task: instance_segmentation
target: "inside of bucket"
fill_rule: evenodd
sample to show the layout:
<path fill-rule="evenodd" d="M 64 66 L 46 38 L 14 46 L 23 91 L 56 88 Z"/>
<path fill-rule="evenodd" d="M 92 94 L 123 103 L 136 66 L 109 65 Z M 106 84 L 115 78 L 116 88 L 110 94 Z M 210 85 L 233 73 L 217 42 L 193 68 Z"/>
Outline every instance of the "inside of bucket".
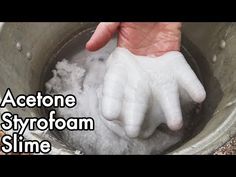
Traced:
<path fill-rule="evenodd" d="M 168 148 L 160 153 L 167 153 L 172 151 L 179 147 L 198 134 L 203 129 L 207 122 L 211 119 L 212 115 L 223 95 L 220 86 L 218 82 L 215 78 L 207 60 L 201 53 L 197 46 L 195 46 L 183 33 L 182 40 L 181 51 L 196 74 L 203 84 L 205 88 L 207 93 L 207 97 L 203 104 L 197 105 L 193 111 L 187 117 L 183 117 L 184 121 L 184 125 L 181 131 L 182 131 L 183 135 L 180 141 Z M 95 28 L 94 27 L 79 32 L 72 37 L 66 40 L 60 48 L 53 52 L 53 55 L 50 56 L 49 62 L 42 73 L 41 80 L 40 88 L 45 94 L 45 83 L 53 76 L 52 71 L 55 67 L 56 63 L 66 58 L 69 61 L 73 59 L 73 57 L 85 50 L 85 45 L 88 40 L 91 36 Z M 167 132 L 171 133 L 164 124 L 157 128 L 163 132 Z M 108 47 L 108 51 L 112 52 L 112 51 L 116 45 L 116 42 L 112 42 Z M 57 138 L 61 139 L 61 133 L 56 131 L 52 133 Z M 41 110 L 42 114 L 46 114 L 48 110 Z M 66 141 L 62 140 L 69 146 Z M 67 147 L 72 149 L 75 147 Z"/>

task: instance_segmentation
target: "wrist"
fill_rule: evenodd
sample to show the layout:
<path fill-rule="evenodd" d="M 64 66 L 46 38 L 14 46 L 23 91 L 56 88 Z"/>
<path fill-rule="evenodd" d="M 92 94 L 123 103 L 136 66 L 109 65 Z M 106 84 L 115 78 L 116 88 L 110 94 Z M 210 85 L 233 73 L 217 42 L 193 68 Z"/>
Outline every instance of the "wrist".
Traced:
<path fill-rule="evenodd" d="M 160 22 L 158 23 L 154 23 L 150 24 L 149 23 L 150 27 L 147 31 L 147 24 L 140 24 L 139 28 L 133 28 L 132 32 L 127 30 L 128 31 L 123 31 L 119 37 L 118 46 L 124 48 L 128 49 L 131 52 L 136 55 L 146 56 L 153 57 L 158 57 L 168 52 L 173 51 L 180 51 L 181 35 L 181 23 L 177 22 Z M 138 29 L 143 29 L 141 30 L 136 30 Z"/>

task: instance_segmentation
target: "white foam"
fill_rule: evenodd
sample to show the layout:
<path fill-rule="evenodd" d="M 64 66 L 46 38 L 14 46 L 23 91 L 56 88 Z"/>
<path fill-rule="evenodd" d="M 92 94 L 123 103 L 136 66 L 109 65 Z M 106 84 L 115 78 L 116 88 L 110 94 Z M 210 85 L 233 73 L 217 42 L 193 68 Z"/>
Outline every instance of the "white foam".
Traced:
<path fill-rule="evenodd" d="M 58 108 L 58 115 L 65 117 L 93 117 L 95 121 L 95 130 L 90 132 L 80 131 L 72 131 L 74 132 L 66 131 L 62 132 L 62 139 L 68 144 L 76 149 L 82 150 L 86 154 L 143 154 L 160 153 L 179 141 L 183 135 L 181 131 L 168 133 L 158 130 L 155 131 L 149 138 L 145 139 L 139 138 L 134 139 L 127 137 L 119 121 L 111 122 L 103 118 L 101 111 L 101 98 L 106 65 L 105 66 L 106 59 L 109 55 L 109 50 L 105 47 L 104 49 L 94 53 L 84 51 L 75 56 L 71 61 L 65 60 L 58 62 L 54 71 L 53 70 L 54 75 L 52 79 L 46 83 L 47 92 L 51 94 L 55 94 L 59 93 L 64 95 L 69 94 L 74 94 L 77 99 L 77 105 L 73 108 Z M 153 102 L 153 107 L 158 109 L 152 109 L 152 112 L 148 115 L 163 117 L 163 114 L 158 103 L 159 102 Z M 149 125 L 148 119 L 145 119 Z"/>

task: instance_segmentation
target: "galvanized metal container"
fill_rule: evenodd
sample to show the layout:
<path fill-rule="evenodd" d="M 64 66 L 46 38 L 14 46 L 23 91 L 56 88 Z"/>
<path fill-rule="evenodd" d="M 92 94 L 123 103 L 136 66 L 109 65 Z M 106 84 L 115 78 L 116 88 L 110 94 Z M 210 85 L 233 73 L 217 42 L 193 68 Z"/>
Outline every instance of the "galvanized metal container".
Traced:
<path fill-rule="evenodd" d="M 185 141 L 179 146 L 172 150 L 169 154 L 210 154 L 216 149 L 222 145 L 236 133 L 236 23 L 184 23 L 183 28 L 183 42 L 194 57 L 199 67 L 207 93 L 207 99 L 203 105 L 203 109 L 200 115 L 199 127 L 197 127 L 193 136 Z M 96 23 L 5 23 L 0 25 L 0 99 L 2 98 L 7 88 L 11 88 L 14 94 L 27 94 L 34 93 L 39 90 L 44 90 L 44 84 L 47 71 L 54 63 L 52 56 L 56 53 L 69 41 L 75 36 L 85 32 L 87 30 L 95 27 Z M 26 132 L 25 137 L 31 139 L 48 139 L 52 142 L 53 146 L 51 154 L 80 154 L 80 151 L 76 151 L 67 146 L 62 142 L 58 141 L 53 135 L 48 132 L 41 132 L 35 131 L 33 132 Z M 16 109 L 9 107 L 0 109 L 0 113 L 8 110 L 23 117 L 28 116 L 40 117 L 45 113 L 42 109 L 33 108 Z M 84 42 L 88 40 L 91 34 L 89 33 L 83 38 Z"/>

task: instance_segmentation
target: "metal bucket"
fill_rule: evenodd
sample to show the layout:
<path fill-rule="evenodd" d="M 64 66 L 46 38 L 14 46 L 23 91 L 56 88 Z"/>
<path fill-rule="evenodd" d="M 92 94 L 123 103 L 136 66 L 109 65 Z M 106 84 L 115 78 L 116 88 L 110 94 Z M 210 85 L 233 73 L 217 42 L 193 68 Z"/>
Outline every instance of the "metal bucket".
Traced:
<path fill-rule="evenodd" d="M 201 112 L 198 117 L 199 123 L 192 135 L 168 152 L 170 154 L 209 154 L 222 145 L 236 133 L 236 49 L 236 24 L 232 23 L 184 23 L 183 28 L 183 43 L 191 53 L 199 66 L 203 81 L 207 94 L 207 99 L 204 104 Z M 96 26 L 96 23 L 5 23 L 0 25 L 0 99 L 2 98 L 7 88 L 11 88 L 14 95 L 35 93 L 39 90 L 44 90 L 45 77 L 47 77 L 47 72 L 55 62 L 52 56 L 59 52 L 62 47 L 76 36 L 82 33 L 87 35 L 80 39 L 85 43 L 92 34 L 85 32 Z M 49 132 L 43 132 L 35 131 L 33 132 L 26 132 L 25 137 L 31 139 L 46 139 L 50 140 L 53 146 L 51 154 L 79 154 L 82 152 L 71 149 L 64 143 L 60 141 Z M 9 107 L 0 110 L 0 114 L 8 109 L 11 113 L 16 113 L 23 117 L 29 116 L 40 117 L 45 113 L 44 110 L 33 108 L 25 108 L 17 109 Z M 77 46 L 82 48 L 83 46 Z"/>

